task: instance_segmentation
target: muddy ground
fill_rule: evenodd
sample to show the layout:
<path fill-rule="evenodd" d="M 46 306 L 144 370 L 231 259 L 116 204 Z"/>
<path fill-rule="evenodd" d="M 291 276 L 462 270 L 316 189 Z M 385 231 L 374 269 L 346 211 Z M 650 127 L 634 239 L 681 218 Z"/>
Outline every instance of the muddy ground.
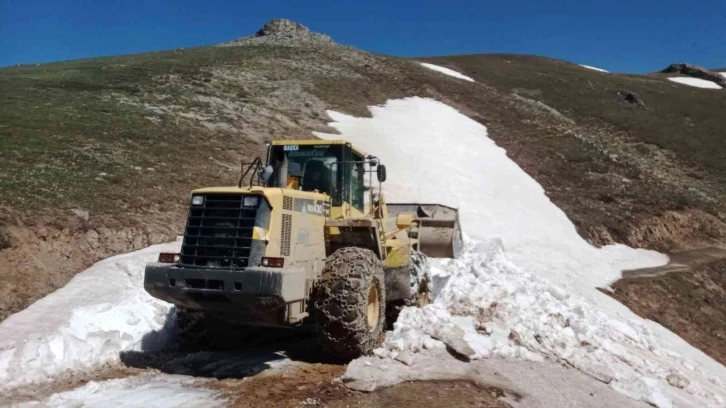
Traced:
<path fill-rule="evenodd" d="M 138 376 L 172 381 L 177 374 L 196 379 L 195 386 L 211 389 L 219 393 L 218 398 L 225 400 L 229 407 L 244 408 L 320 406 L 325 407 L 418 407 L 452 405 L 458 407 L 509 407 L 507 403 L 499 399 L 505 395 L 495 387 L 466 381 L 428 381 L 408 382 L 369 393 L 360 392 L 349 389 L 338 379 L 346 371 L 346 365 L 325 360 L 316 346 L 314 335 L 307 334 L 292 335 L 289 331 L 263 331 L 235 346 L 225 344 L 214 349 L 196 350 L 185 350 L 173 345 L 161 350 L 130 352 L 121 353 L 121 364 L 110 364 L 88 372 L 65 376 L 43 385 L 18 388 L 0 397 L 0 406 L 44 401 L 54 394 L 76 389 L 92 381 L 96 382 Z"/>
<path fill-rule="evenodd" d="M 315 365 L 292 369 L 280 375 L 255 377 L 247 380 L 231 380 L 221 381 L 210 386 L 223 392 L 231 402 L 229 406 L 235 408 L 291 407 L 314 406 L 337 408 L 360 407 L 397 407 L 414 408 L 434 406 L 474 407 L 509 407 L 510 405 L 499 399 L 504 394 L 495 388 L 476 384 L 466 381 L 425 381 L 409 382 L 367 393 L 349 390 L 346 386 L 335 379 L 345 371 L 344 366 L 326 365 Z"/>

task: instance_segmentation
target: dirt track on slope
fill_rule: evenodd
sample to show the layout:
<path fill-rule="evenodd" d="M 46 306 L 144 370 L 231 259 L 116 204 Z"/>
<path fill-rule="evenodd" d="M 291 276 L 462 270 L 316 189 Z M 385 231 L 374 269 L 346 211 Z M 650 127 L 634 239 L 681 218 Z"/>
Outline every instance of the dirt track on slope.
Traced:
<path fill-rule="evenodd" d="M 726 365 L 726 248 L 705 248 L 671 255 L 671 262 L 666 266 L 623 272 L 623 278 L 611 286 L 615 292 L 609 294 L 640 316 L 657 322 L 680 336 L 691 344 L 721 363 Z"/>

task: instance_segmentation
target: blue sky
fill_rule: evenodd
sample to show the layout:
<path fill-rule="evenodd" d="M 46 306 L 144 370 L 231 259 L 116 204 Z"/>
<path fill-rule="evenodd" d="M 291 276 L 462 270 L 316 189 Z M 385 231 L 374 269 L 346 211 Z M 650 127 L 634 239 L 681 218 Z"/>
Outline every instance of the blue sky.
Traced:
<path fill-rule="evenodd" d="M 523 53 L 543 55 L 595 66 L 618 72 L 648 72 L 661 69 L 671 62 L 684 61 L 710 67 L 726 67 L 726 0 L 693 2 L 662 0 L 559 1 L 517 0 L 488 2 L 483 0 L 359 1 L 298 1 L 192 0 L 124 1 L 0 0 L 0 67 L 20 63 L 34 63 L 141 52 L 218 43 L 253 33 L 269 19 L 283 17 L 298 21 L 314 30 L 331 35 L 336 41 L 374 52 L 404 56 L 419 56 L 472 53 Z"/>

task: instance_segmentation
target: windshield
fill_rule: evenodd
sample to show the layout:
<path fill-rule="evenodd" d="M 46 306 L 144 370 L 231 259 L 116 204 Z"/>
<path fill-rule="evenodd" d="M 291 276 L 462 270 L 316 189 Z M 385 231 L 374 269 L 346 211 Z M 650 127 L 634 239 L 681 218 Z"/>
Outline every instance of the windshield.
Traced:
<path fill-rule="evenodd" d="M 338 167 L 335 163 L 341 161 L 342 151 L 342 146 L 334 145 L 277 145 L 271 152 L 270 162 L 274 170 L 273 180 L 274 186 L 306 191 L 318 191 L 334 197 L 337 192 L 339 184 L 338 175 Z"/>

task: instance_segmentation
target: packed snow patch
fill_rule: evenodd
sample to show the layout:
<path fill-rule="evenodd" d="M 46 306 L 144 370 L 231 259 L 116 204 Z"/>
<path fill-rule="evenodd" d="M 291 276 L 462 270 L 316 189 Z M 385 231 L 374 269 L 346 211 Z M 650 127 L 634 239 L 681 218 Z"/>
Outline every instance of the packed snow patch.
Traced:
<path fill-rule="evenodd" d="M 120 351 L 140 349 L 145 335 L 151 335 L 163 326 L 171 304 L 150 297 L 143 289 L 143 273 L 145 264 L 157 260 L 159 252 L 179 252 L 181 242 L 173 242 L 149 247 L 138 251 L 105 259 L 75 276 L 67 285 L 8 318 L 0 324 L 0 389 L 11 388 L 32 383 L 45 382 L 62 373 L 92 368 L 107 362 L 118 361 Z M 165 342 L 161 337 L 153 341 Z"/>
<path fill-rule="evenodd" d="M 102 407 L 106 408 L 119 407 L 191 408 L 210 408 L 227 406 L 227 402 L 219 397 L 218 392 L 203 388 L 199 388 L 199 381 L 193 378 L 171 375 L 142 375 L 134 377 L 97 382 L 93 381 L 75 389 L 52 395 L 41 402 L 31 402 L 19 404 L 20 408 L 45 407 L 49 406 L 62 408 L 91 407 Z"/>
<path fill-rule="evenodd" d="M 588 69 L 597 71 L 607 73 L 609 73 L 609 71 L 599 68 L 591 66 L 580 64 L 580 66 Z"/>
<path fill-rule="evenodd" d="M 464 75 L 456 71 L 447 68 L 432 64 L 426 63 L 421 63 L 421 65 L 425 67 L 439 72 L 450 76 L 465 80 L 472 82 L 476 82 L 472 78 Z"/>
<path fill-rule="evenodd" d="M 358 118 L 329 111 L 339 135 L 316 133 L 322 138 L 347 140 L 380 157 L 390 176 L 384 187 L 388 202 L 435 202 L 460 207 L 462 227 L 469 237 L 464 255 L 458 260 L 431 260 L 435 282 L 443 286 L 435 302 L 425 308 L 405 308 L 382 348 L 375 350 L 378 356 L 409 362 L 422 350 L 448 347 L 473 360 L 494 356 L 535 361 L 553 359 L 566 362 L 628 397 L 664 407 L 683 401 L 694 406 L 719 406 L 724 404 L 723 386 L 726 381 L 726 368 L 659 325 L 638 317 L 618 302 L 596 290 L 619 278 L 622 270 L 666 264 L 668 258 L 662 254 L 616 245 L 596 249 L 581 238 L 567 216 L 547 198 L 542 187 L 513 162 L 488 136 L 486 128 L 443 103 L 421 97 L 389 101 L 383 106 L 370 107 L 372 118 Z"/>
<path fill-rule="evenodd" d="M 691 86 L 700 88 L 711 89 L 722 89 L 722 87 L 714 82 L 698 78 L 686 77 L 670 77 L 668 79 L 674 82 Z"/>
<path fill-rule="evenodd" d="M 415 354 L 415 359 L 410 364 L 401 364 L 396 360 L 366 357 L 355 360 L 348 366 L 345 374 L 341 379 L 348 388 L 360 391 L 369 391 L 409 381 L 441 381 L 466 379 L 480 386 L 491 386 L 504 393 L 502 399 L 515 407 L 538 407 L 617 408 L 649 408 L 646 404 L 632 400 L 613 390 L 606 384 L 596 381 L 579 371 L 554 361 L 532 362 L 516 359 L 493 358 L 473 360 L 467 362 L 454 358 L 446 350 L 428 350 Z"/>

